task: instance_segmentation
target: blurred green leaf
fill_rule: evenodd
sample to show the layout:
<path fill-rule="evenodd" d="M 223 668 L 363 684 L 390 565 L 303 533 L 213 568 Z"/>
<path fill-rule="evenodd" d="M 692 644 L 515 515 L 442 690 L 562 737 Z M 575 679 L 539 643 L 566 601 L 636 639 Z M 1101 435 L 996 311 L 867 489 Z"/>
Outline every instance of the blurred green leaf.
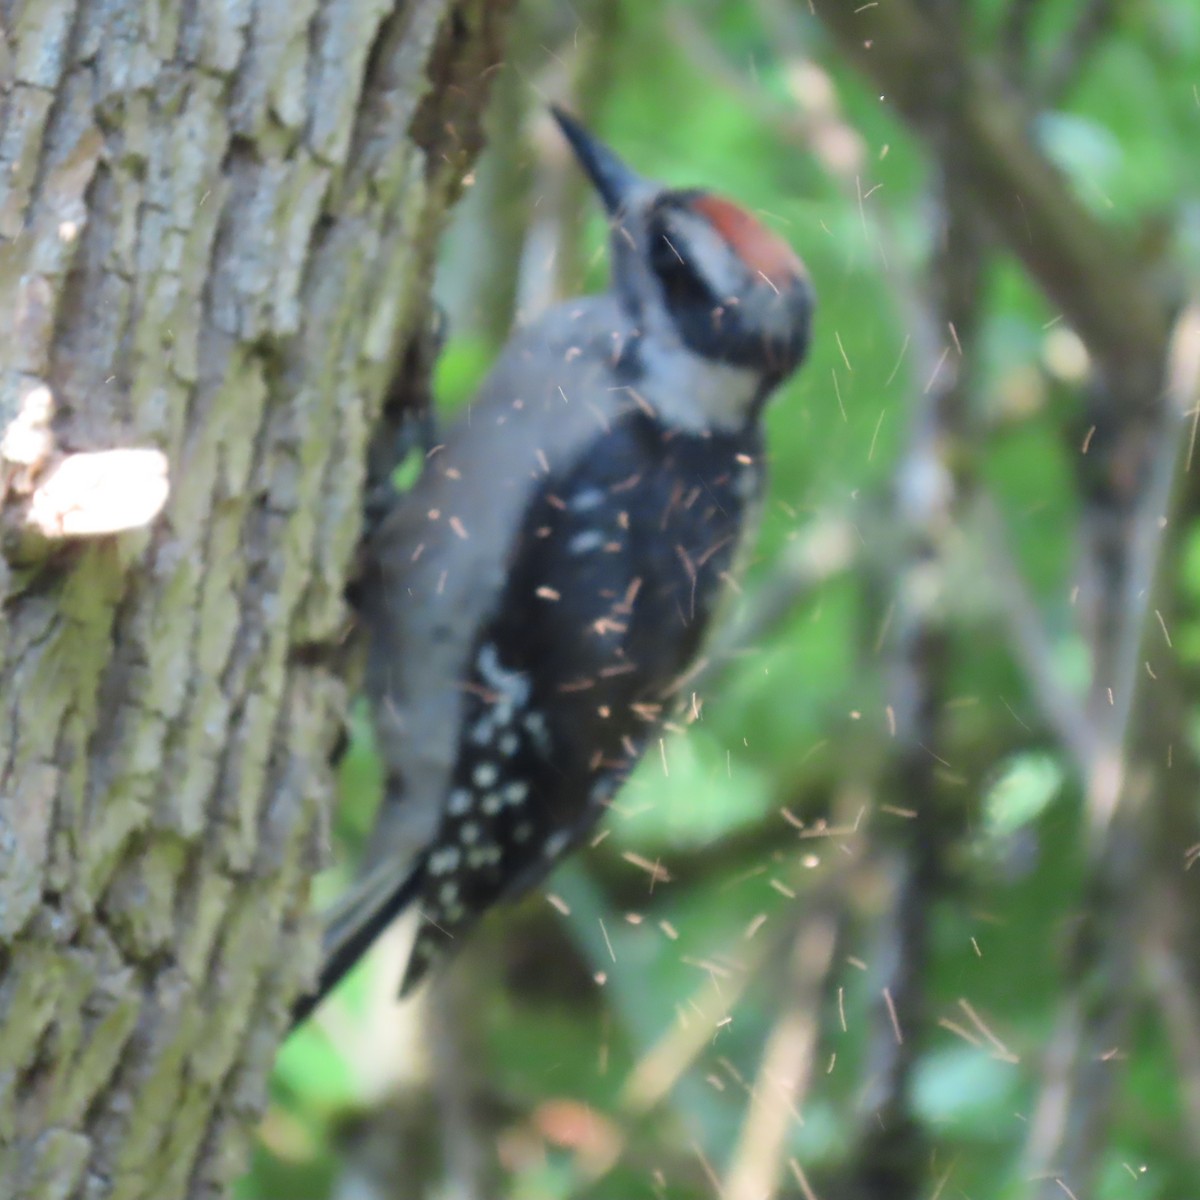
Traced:
<path fill-rule="evenodd" d="M 921 1059 L 914 1081 L 914 1107 L 921 1117 L 945 1132 L 949 1127 L 959 1134 L 993 1138 L 1002 1135 L 996 1124 L 996 1112 L 1015 1104 L 1022 1075 L 1014 1064 L 1000 1060 L 988 1051 L 965 1043 L 950 1045 L 929 1051 Z"/>
<path fill-rule="evenodd" d="M 667 736 L 653 746 L 614 806 L 609 823 L 617 840 L 652 855 L 659 846 L 685 846 L 709 843 L 763 818 L 770 805 L 770 785 L 761 772 L 734 755 L 698 726 L 681 736 Z"/>
<path fill-rule="evenodd" d="M 984 811 L 989 837 L 1005 838 L 1036 821 L 1061 791 L 1064 783 L 1064 773 L 1057 759 L 1048 754 L 1028 753 L 1015 756 L 1000 767 L 998 775 L 990 785 L 984 801 Z"/>
<path fill-rule="evenodd" d="M 1060 168 L 1078 182 L 1102 188 L 1112 183 L 1122 165 L 1122 146 L 1112 132 L 1094 120 L 1068 112 L 1047 112 L 1040 115 L 1036 125 L 1040 143 L 1047 154 Z"/>

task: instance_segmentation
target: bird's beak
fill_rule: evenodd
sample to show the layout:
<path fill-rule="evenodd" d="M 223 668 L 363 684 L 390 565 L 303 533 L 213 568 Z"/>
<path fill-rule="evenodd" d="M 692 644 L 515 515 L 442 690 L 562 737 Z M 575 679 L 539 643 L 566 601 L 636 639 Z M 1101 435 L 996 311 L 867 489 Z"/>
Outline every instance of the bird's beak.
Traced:
<path fill-rule="evenodd" d="M 580 163 L 600 196 L 609 214 L 615 218 L 628 206 L 635 193 L 645 188 L 646 182 L 622 161 L 614 152 L 588 132 L 575 118 L 556 105 L 551 105 L 551 111 Z"/>

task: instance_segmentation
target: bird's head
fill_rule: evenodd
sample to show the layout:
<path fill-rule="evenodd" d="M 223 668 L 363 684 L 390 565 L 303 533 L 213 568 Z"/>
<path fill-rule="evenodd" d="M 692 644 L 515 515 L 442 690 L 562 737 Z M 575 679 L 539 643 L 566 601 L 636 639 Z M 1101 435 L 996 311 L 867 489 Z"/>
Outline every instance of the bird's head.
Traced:
<path fill-rule="evenodd" d="M 670 189 L 641 177 L 567 113 L 554 106 L 553 114 L 601 199 L 612 224 L 613 285 L 627 308 L 647 333 L 674 336 L 692 355 L 758 374 L 768 390 L 797 369 L 808 347 L 814 298 L 805 267 L 789 245 L 739 205 L 703 189 Z"/>

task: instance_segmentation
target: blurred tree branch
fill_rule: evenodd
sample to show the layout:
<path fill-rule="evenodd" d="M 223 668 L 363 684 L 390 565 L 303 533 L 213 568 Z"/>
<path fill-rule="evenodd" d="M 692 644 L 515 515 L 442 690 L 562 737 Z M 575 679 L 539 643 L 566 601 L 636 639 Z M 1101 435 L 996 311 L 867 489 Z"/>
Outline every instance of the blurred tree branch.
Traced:
<path fill-rule="evenodd" d="M 798 923 L 785 959 L 784 992 L 755 1077 L 740 1134 L 727 1171 L 724 1192 L 725 1200 L 759 1200 L 778 1194 L 793 1123 L 800 1120 L 802 1107 L 811 1083 L 820 1040 L 819 1018 L 835 953 L 844 932 L 847 907 L 844 896 L 837 894 L 853 874 L 846 863 L 834 862 L 834 877 L 819 891 L 812 889 L 806 897 L 806 911 Z"/>
<path fill-rule="evenodd" d="M 1082 700 L 1064 682 L 1055 662 L 1053 646 L 1041 614 L 1008 544 L 1008 535 L 998 508 L 991 496 L 983 493 L 976 498 L 973 514 L 978 543 L 984 547 L 986 569 L 996 589 L 996 607 L 1007 631 L 1008 642 L 1048 728 L 1061 746 L 1081 779 L 1088 775 L 1096 752 L 1096 734 Z"/>
<path fill-rule="evenodd" d="M 999 30 L 998 44 L 1010 77 L 1014 79 L 1023 79 L 1027 76 L 1029 48 L 1033 26 L 1041 0 L 1010 0 Z"/>
<path fill-rule="evenodd" d="M 952 155 L 946 154 L 935 211 L 943 226 L 929 239 L 934 249 L 926 281 L 911 278 L 898 251 L 883 255 L 892 266 L 886 277 L 915 347 L 908 369 L 915 382 L 909 447 L 898 465 L 894 485 L 895 539 L 902 548 L 882 586 L 900 615 L 890 625 L 888 709 L 893 739 L 875 769 L 888 804 L 910 816 L 891 837 L 873 829 L 876 852 L 887 861 L 890 897 L 873 956 L 879 991 L 873 1010 L 866 1075 L 872 1080 L 853 1167 L 855 1195 L 892 1198 L 919 1194 L 926 1171 L 925 1137 L 910 1109 L 911 1078 L 928 1029 L 926 990 L 931 910 L 950 880 L 948 861 L 958 822 L 949 817 L 937 750 L 948 649 L 944 600 L 945 541 L 959 503 L 960 442 L 967 432 L 968 354 L 978 320 L 981 273 L 989 243 Z M 779 128 L 783 137 L 812 149 L 852 201 L 860 197 L 864 154 L 860 137 L 844 123 L 833 94 L 813 87 L 801 112 L 773 105 L 764 92 L 735 73 L 691 15 L 675 9 L 674 26 L 711 75 L 737 90 Z M 769 1195 L 778 1187 L 781 1145 L 778 1121 L 766 1123 L 752 1104 L 727 1182 L 730 1195 Z M 778 4 L 760 0 L 759 11 L 778 43 L 787 47 L 793 71 L 807 65 L 795 24 Z M 787 1028 L 793 1004 L 812 1004 L 811 986 L 798 976 L 799 995 L 786 1004 L 776 1032 Z M 870 226 L 882 244 L 896 243 L 883 213 L 874 212 Z M 787 596 L 786 580 L 773 590 Z"/>
<path fill-rule="evenodd" d="M 979 281 L 988 248 L 952 158 L 943 157 L 932 218 L 941 225 L 924 284 L 899 276 L 892 281 L 907 297 L 903 309 L 914 348 L 908 369 L 914 382 L 908 446 L 898 463 L 893 488 L 899 540 L 905 551 L 886 586 L 896 610 L 888 635 L 888 716 L 893 735 L 880 774 L 886 802 L 907 816 L 888 838 L 875 831 L 878 852 L 889 860 L 892 896 L 879 932 L 873 970 L 881 985 L 874 1011 L 866 1075 L 871 1079 L 854 1167 L 855 1195 L 874 1200 L 919 1196 L 925 1185 L 930 1137 L 912 1110 L 913 1072 L 928 1039 L 930 1020 L 928 994 L 933 909 L 956 886 L 952 852 L 966 815 L 962 801 L 948 785 L 943 726 L 948 668 L 952 655 L 946 570 L 953 551 L 946 545 L 969 482 L 961 478 L 975 329 L 978 323 Z"/>
<path fill-rule="evenodd" d="M 1140 406 L 1153 408 L 1161 383 L 1160 371 L 1170 323 L 1167 302 L 1114 230 L 1106 229 L 1075 197 L 1063 177 L 1038 150 L 1029 136 L 1029 117 L 995 71 L 970 57 L 960 35 L 926 13 L 912 0 L 858 6 L 838 0 L 812 0 L 814 10 L 846 55 L 882 92 L 882 102 L 895 108 L 920 134 L 954 148 L 957 168 L 979 211 L 1077 330 L 1092 356 L 1116 380 L 1129 382 L 1122 390 Z"/>
<path fill-rule="evenodd" d="M 905 0 L 859 7 L 821 0 L 818 14 L 845 52 L 926 140 L 945 173 L 960 183 L 965 203 L 985 218 L 1078 331 L 1098 369 L 1090 390 L 1093 427 L 1102 433 L 1086 466 L 1089 483 L 1081 528 L 1085 577 L 1093 583 L 1084 600 L 1093 666 L 1089 700 L 1080 712 L 1040 665 L 1033 673 L 1052 724 L 1062 733 L 1084 780 L 1092 822 L 1085 918 L 1075 945 L 1073 986 L 1061 1011 L 1026 1163 L 1031 1174 L 1045 1178 L 1049 1195 L 1062 1179 L 1079 1187 L 1094 1171 L 1109 1116 L 1115 1068 L 1108 1050 L 1121 1043 L 1127 1030 L 1140 910 L 1137 902 L 1147 871 L 1143 825 L 1150 776 L 1129 766 L 1134 714 L 1147 686 L 1141 668 L 1171 495 L 1179 449 L 1180 384 L 1170 383 L 1176 404 L 1162 404 L 1170 318 L 1168 303 L 1116 233 L 1095 220 L 1029 138 L 1029 119 L 994 72 L 968 55 L 962 29 L 937 5 Z M 1094 2 L 1082 11 L 1047 79 L 1048 95 L 1064 90 L 1111 15 L 1111 5 Z M 1024 605 L 1013 628 L 1019 652 L 1029 666 L 1030 635 L 1040 628 Z M 1023 3 L 1011 11 L 1009 51 L 1025 40 L 1031 8 Z"/>
<path fill-rule="evenodd" d="M 1109 30 L 1117 14 L 1118 0 L 1087 0 L 1079 5 L 1071 28 L 1063 38 L 1038 88 L 1039 93 L 1048 105 L 1061 100 L 1074 84 L 1083 65 Z"/>
<path fill-rule="evenodd" d="M 1160 776 L 1164 764 L 1151 748 L 1160 746 L 1164 715 L 1158 711 L 1157 678 L 1151 664 L 1162 638 L 1160 597 L 1170 590 L 1163 578 L 1171 566 L 1162 550 L 1176 535 L 1183 493 L 1194 485 L 1188 477 L 1195 415 L 1200 405 L 1200 306 L 1187 306 L 1177 321 L 1166 358 L 1165 424 L 1152 444 L 1156 455 L 1143 476 L 1133 512 L 1117 527 L 1121 536 L 1111 550 L 1118 560 L 1101 586 L 1101 602 L 1113 614 L 1098 630 L 1098 660 L 1110 662 L 1112 674 L 1094 677 L 1090 710 L 1096 746 L 1084 777 L 1088 816 L 1088 873 L 1082 918 L 1071 947 L 1072 979 L 1052 1038 L 1026 1156 L 1028 1174 L 1046 1179 L 1045 1197 L 1055 1196 L 1058 1178 L 1079 1188 L 1092 1176 L 1107 1135 L 1120 1059 L 1112 1053 L 1126 1041 L 1137 997 L 1134 990 L 1143 941 L 1153 922 L 1147 907 L 1152 873 L 1163 860 L 1153 853 L 1153 828 L 1169 819 L 1151 803 L 1167 793 Z"/>

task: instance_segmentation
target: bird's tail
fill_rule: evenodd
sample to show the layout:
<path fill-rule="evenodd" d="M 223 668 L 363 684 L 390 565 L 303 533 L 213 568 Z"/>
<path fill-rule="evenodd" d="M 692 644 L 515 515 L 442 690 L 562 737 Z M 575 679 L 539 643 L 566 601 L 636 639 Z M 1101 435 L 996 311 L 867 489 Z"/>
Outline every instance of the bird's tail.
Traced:
<path fill-rule="evenodd" d="M 394 862 L 384 860 L 356 882 L 326 915 L 322 946 L 322 966 L 315 989 L 297 999 L 291 1014 L 291 1030 L 303 1022 L 350 970 L 383 932 L 410 904 L 418 894 L 424 871 L 423 862 L 419 862 L 404 875 L 397 877 Z"/>

